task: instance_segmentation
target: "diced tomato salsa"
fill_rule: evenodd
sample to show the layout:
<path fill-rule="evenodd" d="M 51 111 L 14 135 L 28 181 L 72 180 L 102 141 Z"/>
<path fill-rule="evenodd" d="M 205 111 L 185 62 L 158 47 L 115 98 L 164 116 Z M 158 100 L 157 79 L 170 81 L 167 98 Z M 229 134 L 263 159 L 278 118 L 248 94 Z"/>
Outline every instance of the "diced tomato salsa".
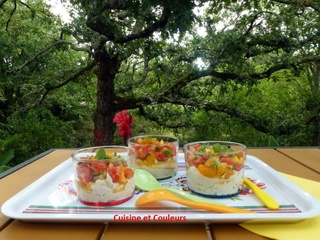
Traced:
<path fill-rule="evenodd" d="M 133 177 L 134 171 L 127 165 L 126 161 L 123 160 L 121 156 L 116 153 L 103 153 L 100 149 L 96 155 L 86 157 L 81 159 L 81 160 L 76 168 L 77 175 L 79 180 L 81 184 L 85 186 L 92 182 L 98 179 L 106 179 L 108 173 L 112 179 L 113 183 L 125 184 L 129 179 Z"/>
<path fill-rule="evenodd" d="M 231 148 L 217 144 L 215 145 L 196 144 L 191 147 L 193 148 L 188 150 L 191 150 L 187 152 L 187 162 L 188 166 L 195 166 L 199 171 L 202 175 L 211 178 L 222 178 L 226 179 L 233 175 L 235 171 L 239 171 L 243 168 L 244 162 L 244 152 L 235 153 Z"/>
<path fill-rule="evenodd" d="M 137 153 L 137 154 L 136 158 L 142 160 L 142 161 L 153 162 L 157 161 L 162 162 L 164 162 L 177 155 L 176 146 L 177 148 L 176 144 L 167 142 L 162 140 L 160 140 L 160 141 L 155 138 L 138 138 L 135 143 L 134 143 L 130 146 L 135 149 L 136 149 Z"/>

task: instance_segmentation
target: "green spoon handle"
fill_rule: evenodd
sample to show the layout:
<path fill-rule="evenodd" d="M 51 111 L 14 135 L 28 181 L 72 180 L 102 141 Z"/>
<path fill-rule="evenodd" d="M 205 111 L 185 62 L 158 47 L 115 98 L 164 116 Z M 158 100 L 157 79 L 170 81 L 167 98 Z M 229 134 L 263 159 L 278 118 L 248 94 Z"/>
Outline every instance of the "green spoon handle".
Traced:
<path fill-rule="evenodd" d="M 193 201 L 198 202 L 211 203 L 219 205 L 227 205 L 222 203 L 211 199 L 198 196 L 191 194 L 187 192 L 185 192 L 181 190 L 176 189 L 164 186 L 161 187 L 161 188 L 169 191 L 179 196 L 184 198 L 184 199 Z"/>

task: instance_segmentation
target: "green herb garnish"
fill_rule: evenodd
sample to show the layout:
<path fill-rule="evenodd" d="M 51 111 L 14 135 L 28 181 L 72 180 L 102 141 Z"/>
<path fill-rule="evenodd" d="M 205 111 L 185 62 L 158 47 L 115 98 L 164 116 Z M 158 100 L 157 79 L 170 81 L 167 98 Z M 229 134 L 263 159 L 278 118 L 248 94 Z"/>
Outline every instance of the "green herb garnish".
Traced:
<path fill-rule="evenodd" d="M 109 159 L 110 157 L 106 155 L 105 150 L 102 148 L 98 150 L 95 157 L 99 160 L 105 159 Z"/>

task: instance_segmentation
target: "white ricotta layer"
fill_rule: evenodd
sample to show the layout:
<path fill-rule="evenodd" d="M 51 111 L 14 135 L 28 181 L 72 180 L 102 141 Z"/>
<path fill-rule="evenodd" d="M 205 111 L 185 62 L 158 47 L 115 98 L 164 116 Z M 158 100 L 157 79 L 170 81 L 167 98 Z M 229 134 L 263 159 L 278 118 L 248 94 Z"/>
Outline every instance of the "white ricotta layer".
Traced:
<path fill-rule="evenodd" d="M 173 159 L 163 162 L 158 162 L 154 164 L 145 164 L 144 161 L 137 159 L 136 162 L 136 166 L 134 167 L 145 170 L 152 174 L 154 177 L 158 179 L 167 178 L 175 175 L 177 171 L 177 162 L 176 158 L 173 158 Z"/>
<path fill-rule="evenodd" d="M 110 202 L 115 200 L 119 200 L 127 198 L 131 196 L 135 190 L 135 184 L 134 177 L 130 178 L 126 184 L 125 185 L 117 183 L 113 183 L 111 178 L 109 174 L 107 174 L 107 178 L 105 180 L 101 180 L 99 179 L 89 187 L 87 188 L 83 188 L 79 183 L 78 186 L 78 196 L 81 200 L 89 202 L 101 202 L 105 203 Z"/>
<path fill-rule="evenodd" d="M 244 168 L 240 171 L 234 171 L 235 173 L 229 179 L 213 178 L 209 178 L 202 175 L 195 166 L 191 166 L 186 171 L 187 175 L 187 179 L 188 187 L 193 191 L 201 194 L 210 195 L 225 195 L 236 194 L 242 188 L 243 184 Z"/>

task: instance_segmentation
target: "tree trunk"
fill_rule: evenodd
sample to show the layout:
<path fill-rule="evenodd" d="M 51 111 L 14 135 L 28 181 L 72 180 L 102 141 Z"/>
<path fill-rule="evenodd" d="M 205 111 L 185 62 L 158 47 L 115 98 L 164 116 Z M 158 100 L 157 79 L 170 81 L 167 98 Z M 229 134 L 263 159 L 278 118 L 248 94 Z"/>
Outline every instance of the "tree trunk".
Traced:
<path fill-rule="evenodd" d="M 93 115 L 94 127 L 94 145 L 97 146 L 105 145 L 109 145 L 113 144 L 114 134 L 116 127 L 112 121 L 117 110 L 117 106 L 115 100 L 114 81 L 115 77 L 119 70 L 120 64 L 121 63 L 116 56 L 110 56 L 106 51 L 104 46 L 95 52 L 95 60 L 97 64 L 97 68 L 95 73 L 97 77 L 97 104 L 96 109 Z"/>
<path fill-rule="evenodd" d="M 312 95 L 312 101 L 311 112 L 314 117 L 312 123 L 314 130 L 313 129 L 312 144 L 313 146 L 317 146 L 319 145 L 320 135 L 320 115 L 319 117 L 320 108 L 320 64 L 314 64 L 309 67 L 308 75 L 307 75 Z"/>
<path fill-rule="evenodd" d="M 320 127 L 319 121 L 319 117 L 316 117 L 313 122 L 313 125 L 314 129 L 312 142 L 313 146 L 319 146 L 319 141 L 320 135 L 319 131 Z"/>

